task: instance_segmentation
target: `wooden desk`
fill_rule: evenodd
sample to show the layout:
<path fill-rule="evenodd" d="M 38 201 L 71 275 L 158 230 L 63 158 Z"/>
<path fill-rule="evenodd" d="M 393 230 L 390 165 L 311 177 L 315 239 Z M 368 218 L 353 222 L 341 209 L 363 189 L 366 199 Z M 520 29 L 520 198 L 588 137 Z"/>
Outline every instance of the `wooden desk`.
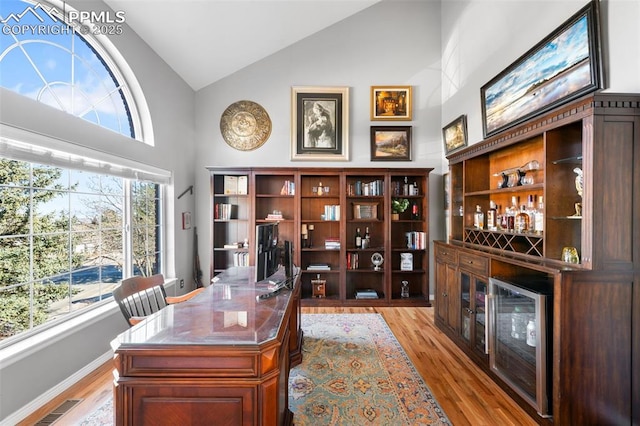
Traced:
<path fill-rule="evenodd" d="M 115 425 L 169 424 L 198 425 L 224 424 L 229 425 L 292 425 L 292 414 L 288 408 L 288 379 L 290 366 L 301 361 L 301 342 L 299 301 L 300 295 L 299 273 L 296 277 L 294 291 L 284 290 L 273 298 L 257 301 L 255 296 L 268 292 L 268 282 L 255 283 L 253 279 L 253 267 L 233 268 L 218 276 L 218 281 L 189 301 L 169 306 L 121 334 L 112 343 L 115 365 L 114 384 Z M 272 279 L 285 279 L 283 274 Z"/>

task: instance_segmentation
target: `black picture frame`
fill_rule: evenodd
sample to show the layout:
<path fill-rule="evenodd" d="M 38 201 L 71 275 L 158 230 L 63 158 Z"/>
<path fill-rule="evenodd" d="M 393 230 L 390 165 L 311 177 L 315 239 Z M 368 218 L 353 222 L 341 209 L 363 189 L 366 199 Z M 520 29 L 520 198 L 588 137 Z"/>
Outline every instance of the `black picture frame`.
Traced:
<path fill-rule="evenodd" d="M 448 124 L 442 129 L 445 154 L 446 155 L 463 148 L 467 146 L 468 141 L 467 124 L 466 115 L 461 115 Z"/>
<path fill-rule="evenodd" d="M 599 1 L 593 0 L 585 6 L 545 38 L 481 88 L 483 132 L 485 138 L 521 123 L 526 120 L 602 87 L 602 70 L 600 46 Z"/>
<path fill-rule="evenodd" d="M 371 161 L 411 161 L 412 141 L 412 126 L 371 126 L 370 134 L 371 138 L 370 142 L 371 146 Z"/>
<path fill-rule="evenodd" d="M 332 161 L 347 161 L 349 156 L 349 125 L 348 121 L 349 101 L 349 87 L 292 87 L 291 160 Z"/>

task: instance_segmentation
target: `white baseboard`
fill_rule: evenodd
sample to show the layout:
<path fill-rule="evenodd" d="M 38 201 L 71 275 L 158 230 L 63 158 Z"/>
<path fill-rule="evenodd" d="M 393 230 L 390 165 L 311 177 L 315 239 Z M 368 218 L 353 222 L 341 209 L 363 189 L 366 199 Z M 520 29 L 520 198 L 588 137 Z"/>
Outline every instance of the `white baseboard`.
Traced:
<path fill-rule="evenodd" d="M 106 362 L 113 358 L 113 351 L 108 351 L 60 383 L 39 396 L 25 406 L 10 415 L 0 422 L 0 426 L 5 426 L 16 425 L 44 405 L 65 391 L 102 365 Z"/>

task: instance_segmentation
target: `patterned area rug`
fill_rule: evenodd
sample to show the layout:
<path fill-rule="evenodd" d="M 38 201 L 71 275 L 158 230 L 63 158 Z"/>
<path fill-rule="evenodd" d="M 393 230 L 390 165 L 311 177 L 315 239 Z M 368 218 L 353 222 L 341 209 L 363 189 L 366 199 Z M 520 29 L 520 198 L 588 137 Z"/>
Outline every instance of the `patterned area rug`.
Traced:
<path fill-rule="evenodd" d="M 304 314 L 302 318 L 302 328 L 304 332 L 303 363 L 291 370 L 289 386 L 289 402 L 295 425 L 437 425 L 450 424 L 448 419 L 380 314 Z"/>
<path fill-rule="evenodd" d="M 380 314 L 303 314 L 302 319 L 302 328 L 304 332 L 303 362 L 291 370 L 289 385 L 289 403 L 296 426 L 341 425 L 355 426 L 360 425 L 451 425 L 448 419 Z M 82 426 L 105 426 L 113 424 L 112 403 L 111 399 L 81 422 Z"/>

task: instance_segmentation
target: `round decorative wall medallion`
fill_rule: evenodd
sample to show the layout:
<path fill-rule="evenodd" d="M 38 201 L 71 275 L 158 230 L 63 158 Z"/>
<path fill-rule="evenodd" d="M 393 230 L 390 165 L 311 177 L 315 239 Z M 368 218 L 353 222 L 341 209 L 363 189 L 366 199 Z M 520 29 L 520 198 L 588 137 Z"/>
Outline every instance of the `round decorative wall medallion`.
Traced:
<path fill-rule="evenodd" d="M 272 124 L 269 115 L 263 107 L 253 101 L 242 100 L 232 104 L 226 109 L 222 115 L 220 123 L 220 129 L 223 137 L 227 144 L 236 149 L 244 151 L 248 151 L 253 150 L 263 145 L 270 136 Z"/>

